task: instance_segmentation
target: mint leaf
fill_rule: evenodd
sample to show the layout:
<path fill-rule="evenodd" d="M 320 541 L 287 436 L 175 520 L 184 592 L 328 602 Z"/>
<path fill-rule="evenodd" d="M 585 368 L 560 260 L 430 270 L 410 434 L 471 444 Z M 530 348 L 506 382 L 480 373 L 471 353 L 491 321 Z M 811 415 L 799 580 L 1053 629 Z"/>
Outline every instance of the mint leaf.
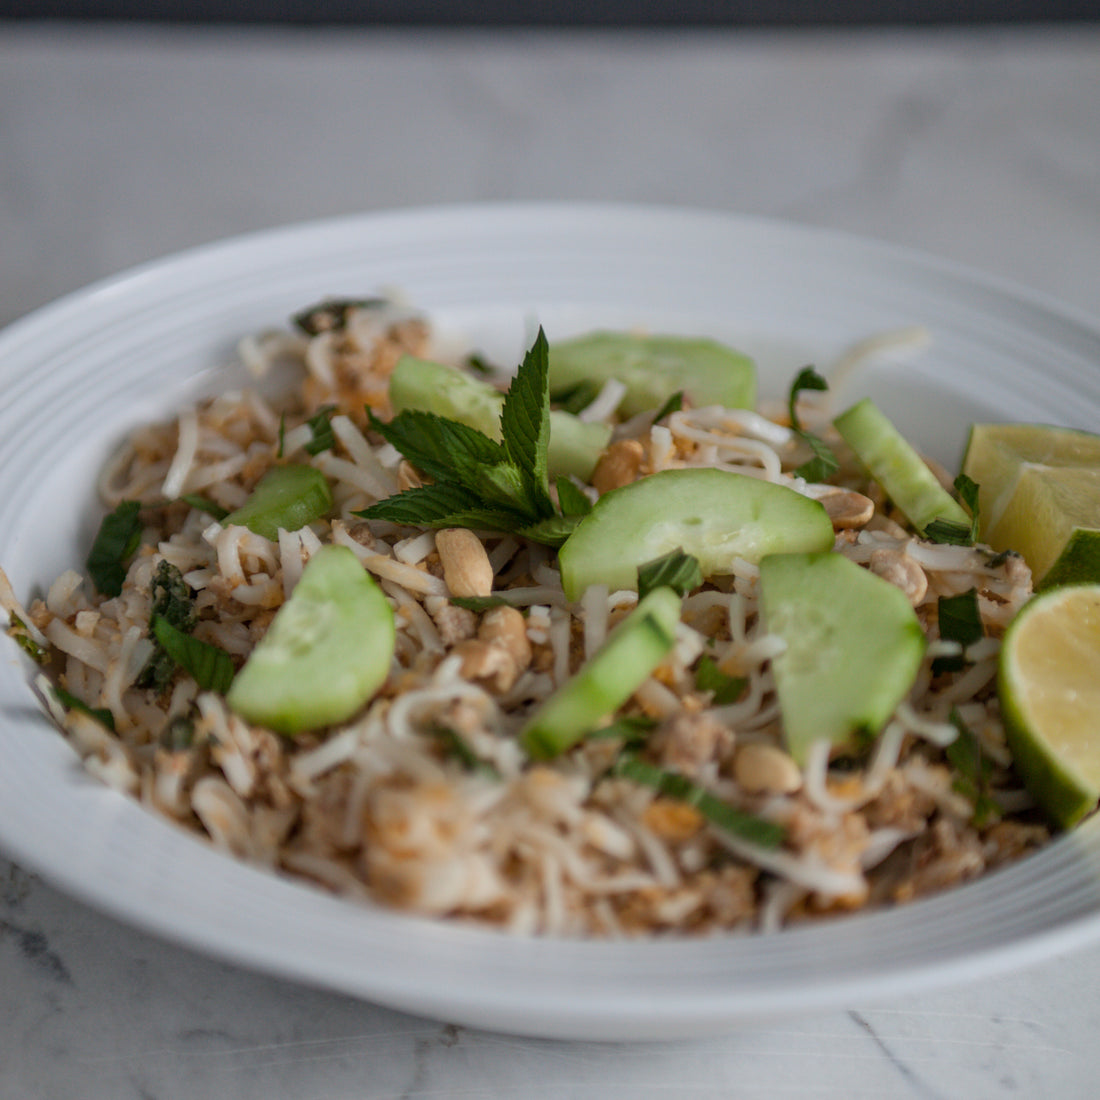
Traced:
<path fill-rule="evenodd" d="M 703 583 L 703 578 L 698 560 L 681 549 L 677 549 L 659 558 L 638 567 L 638 592 L 639 600 L 643 599 L 648 593 L 659 587 L 671 587 L 682 597 Z"/>
<path fill-rule="evenodd" d="M 965 592 L 951 597 L 938 597 L 938 614 L 939 632 L 941 639 L 957 642 L 964 650 L 985 636 L 981 618 L 976 589 L 972 588 Z M 947 671 L 959 671 L 968 664 L 964 655 L 948 657 L 940 657 L 933 660 L 932 671 L 934 675 Z"/>
<path fill-rule="evenodd" d="M 303 447 L 309 455 L 315 455 L 335 447 L 335 438 L 331 424 L 331 416 L 336 410 L 336 405 L 326 405 L 321 407 L 317 413 L 307 421 L 312 433 L 311 441 Z"/>
<path fill-rule="evenodd" d="M 92 708 L 74 695 L 58 685 L 54 685 L 51 689 L 58 702 L 67 710 L 74 710 L 84 714 L 98 722 L 113 733 L 116 729 L 112 712 L 106 708 Z"/>
<path fill-rule="evenodd" d="M 547 545 L 557 547 L 563 544 L 573 531 L 581 517 L 573 516 L 554 515 L 533 525 L 515 529 L 516 533 L 533 541 Z"/>
<path fill-rule="evenodd" d="M 179 630 L 161 616 L 155 616 L 152 625 L 155 639 L 176 664 L 195 679 L 202 690 L 211 690 L 223 694 L 228 691 L 234 677 L 234 667 L 231 657 L 225 650 L 201 641 Z"/>
<path fill-rule="evenodd" d="M 178 499 L 192 508 L 210 515 L 217 520 L 223 519 L 229 514 L 229 510 L 198 494 L 183 494 Z"/>
<path fill-rule="evenodd" d="M 592 508 L 592 503 L 584 492 L 567 477 L 558 477 L 555 482 L 560 508 L 563 515 L 569 517 L 575 516 L 579 517 L 588 514 Z"/>
<path fill-rule="evenodd" d="M 87 569 L 95 587 L 102 595 L 112 599 L 120 594 L 125 580 L 127 563 L 139 546 L 142 527 L 139 516 L 141 506 L 138 501 L 123 501 L 110 513 L 104 516 L 86 561 Z"/>
<path fill-rule="evenodd" d="M 680 411 L 683 407 L 684 391 L 678 391 L 671 395 L 654 415 L 652 423 L 656 424 L 673 413 Z"/>
<path fill-rule="evenodd" d="M 590 380 L 585 380 L 564 391 L 555 392 L 552 396 L 554 403 L 563 410 L 575 415 L 587 408 L 596 398 L 602 390 L 600 383 Z"/>
<path fill-rule="evenodd" d="M 549 408 L 549 349 L 544 331 L 540 326 L 535 342 L 527 353 L 506 394 L 501 414 L 502 442 L 509 459 L 521 472 L 532 509 L 538 518 L 547 518 L 555 513 L 548 489 L 547 449 L 550 431 Z"/>
<path fill-rule="evenodd" d="M 810 446 L 814 457 L 794 470 L 794 475 L 811 482 L 823 482 L 839 468 L 839 464 L 831 449 L 817 436 L 802 427 L 796 411 L 797 395 L 804 390 L 823 391 L 828 390 L 828 382 L 811 366 L 805 366 L 796 376 L 790 388 L 788 399 L 788 411 L 792 429 Z"/>
<path fill-rule="evenodd" d="M 293 315 L 291 319 L 294 324 L 305 333 L 311 336 L 330 331 L 340 331 L 345 328 L 352 311 L 359 309 L 377 309 L 385 307 L 388 303 L 385 299 L 377 298 L 358 299 L 346 298 L 330 298 L 305 309 Z"/>
<path fill-rule="evenodd" d="M 788 397 L 788 409 L 790 422 L 795 431 L 802 432 L 802 427 L 796 411 L 796 403 L 798 394 L 804 390 L 813 391 L 828 391 L 828 383 L 812 366 L 808 365 L 800 370 L 791 385 Z"/>
<path fill-rule="evenodd" d="M 403 410 L 388 423 L 382 422 L 368 407 L 367 414 L 371 427 L 396 448 L 413 465 L 438 482 L 466 481 L 480 479 L 482 467 L 495 465 L 505 461 L 507 456 L 500 444 L 467 425 L 421 410 Z"/>
<path fill-rule="evenodd" d="M 464 527 L 505 531 L 511 531 L 524 524 L 527 518 L 514 512 L 489 507 L 479 497 L 457 484 L 437 483 L 409 489 L 379 501 L 365 509 L 352 513 L 361 518 L 386 520 L 400 525 L 438 528 L 447 527 Z"/>

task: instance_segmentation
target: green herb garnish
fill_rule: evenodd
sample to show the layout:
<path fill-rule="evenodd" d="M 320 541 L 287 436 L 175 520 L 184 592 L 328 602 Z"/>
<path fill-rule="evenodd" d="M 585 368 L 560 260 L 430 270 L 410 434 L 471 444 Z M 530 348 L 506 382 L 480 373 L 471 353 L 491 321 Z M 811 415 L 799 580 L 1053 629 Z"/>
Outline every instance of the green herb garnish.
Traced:
<path fill-rule="evenodd" d="M 566 390 L 552 394 L 554 403 L 563 410 L 575 415 L 587 408 L 600 394 L 602 387 L 599 382 L 592 380 L 585 380 Z"/>
<path fill-rule="evenodd" d="M 140 544 L 142 529 L 139 514 L 141 506 L 139 502 L 127 500 L 121 502 L 113 511 L 104 516 L 86 561 L 88 572 L 97 591 L 108 598 L 116 597 L 121 593 L 126 575 L 128 563 Z"/>
<path fill-rule="evenodd" d="M 177 567 L 163 559 L 159 562 L 151 584 L 151 601 L 150 628 L 159 617 L 183 634 L 190 634 L 198 620 L 193 605 L 193 593 Z M 175 672 L 177 662 L 158 641 L 154 650 L 136 680 L 137 686 L 163 692 L 169 685 Z"/>
<path fill-rule="evenodd" d="M 177 629 L 161 616 L 154 616 L 152 627 L 155 639 L 172 660 L 195 680 L 202 690 L 209 690 L 224 694 L 228 691 L 234 676 L 234 667 L 231 657 L 225 650 L 195 638 Z"/>
<path fill-rule="evenodd" d="M 806 366 L 799 372 L 791 386 L 788 399 L 788 411 L 792 428 L 810 448 L 814 457 L 794 470 L 794 475 L 815 483 L 823 482 L 839 468 L 839 464 L 831 449 L 824 441 L 801 426 L 796 409 L 797 396 L 802 390 L 823 391 L 828 390 L 828 382 L 811 366 Z"/>
<path fill-rule="evenodd" d="M 567 477 L 558 477 L 555 484 L 557 490 L 559 506 L 564 517 L 581 517 L 592 510 L 592 503 L 582 490 Z"/>
<path fill-rule="evenodd" d="M 106 708 L 93 708 L 62 687 L 55 685 L 50 688 L 58 701 L 65 709 L 79 712 L 93 719 L 113 733 L 115 729 L 114 719 L 111 711 Z"/>
<path fill-rule="evenodd" d="M 384 307 L 389 304 L 385 299 L 377 298 L 356 299 L 350 298 L 334 298 L 325 300 L 293 315 L 292 320 L 297 327 L 308 335 L 313 336 L 326 332 L 344 330 L 351 314 L 356 309 L 376 309 Z"/>
<path fill-rule="evenodd" d="M 735 677 L 722 672 L 713 658 L 705 655 L 700 658 L 695 671 L 695 685 L 698 690 L 712 693 L 712 701 L 714 705 L 723 706 L 734 703 L 740 698 L 748 684 L 747 678 Z"/>
<path fill-rule="evenodd" d="M 980 741 L 964 722 L 957 711 L 953 709 L 949 719 L 958 732 L 958 737 L 946 750 L 946 756 L 958 774 L 953 783 L 953 788 L 973 803 L 974 811 L 972 822 L 976 828 L 981 828 L 1000 817 L 1001 811 L 995 800 L 989 795 L 989 782 L 993 764 L 983 752 Z"/>
<path fill-rule="evenodd" d="M 933 674 L 949 671 L 959 671 L 966 666 L 965 649 L 985 636 L 981 618 L 976 589 L 972 588 L 952 597 L 939 597 L 938 602 L 938 612 L 939 632 L 941 639 L 958 643 L 963 649 L 962 655 L 934 658 L 932 665 Z"/>
<path fill-rule="evenodd" d="M 198 494 L 183 494 L 178 499 L 182 502 L 197 510 L 208 514 L 217 520 L 223 519 L 230 513 L 227 509 L 208 499 Z"/>
<path fill-rule="evenodd" d="M 367 519 L 381 519 L 407 526 L 460 527 L 512 532 L 555 547 L 568 537 L 579 518 L 558 513 L 550 496 L 547 469 L 549 426 L 548 345 L 542 328 L 506 393 L 502 409 L 500 442 L 462 423 L 420 410 L 403 410 L 386 424 L 367 409 L 370 426 L 401 452 L 408 461 L 433 479 L 433 483 L 398 493 L 354 514 Z"/>
<path fill-rule="evenodd" d="M 762 847 L 775 848 L 783 842 L 785 831 L 782 826 L 742 811 L 723 801 L 683 775 L 650 764 L 629 753 L 623 753 L 612 768 L 613 774 L 655 789 L 658 793 L 693 806 L 711 824 L 739 838 Z"/>
<path fill-rule="evenodd" d="M 31 635 L 25 622 L 16 615 L 9 613 L 10 625 L 8 634 L 16 643 L 25 652 L 38 664 L 45 664 L 49 658 L 49 650 L 38 643 Z"/>
<path fill-rule="evenodd" d="M 447 754 L 457 759 L 467 770 L 478 772 L 493 778 L 500 778 L 499 772 L 493 765 L 476 754 L 462 735 L 449 726 L 434 724 L 429 727 L 429 731 L 440 740 Z"/>
<path fill-rule="evenodd" d="M 480 597 L 463 597 L 451 596 L 448 601 L 455 606 L 479 613 L 498 607 L 515 605 L 503 594 L 495 594 L 490 596 Z"/>
<path fill-rule="evenodd" d="M 935 542 L 957 545 L 971 546 L 980 539 L 978 502 L 979 486 L 966 474 L 960 473 L 955 479 L 953 484 L 960 501 L 971 514 L 971 521 L 969 525 L 954 521 L 937 518 L 927 525 L 924 531 L 925 538 Z"/>
<path fill-rule="evenodd" d="M 625 715 L 616 718 L 606 725 L 596 728 L 585 735 L 584 740 L 596 740 L 619 739 L 627 746 L 638 747 L 644 744 L 658 724 L 656 720 L 643 715 Z"/>
<path fill-rule="evenodd" d="M 670 395 L 653 417 L 652 423 L 656 424 L 670 415 L 675 412 L 681 411 L 683 407 L 684 395 L 684 391 L 678 391 Z"/>
<path fill-rule="evenodd" d="M 640 600 L 656 588 L 666 586 L 671 588 L 683 597 L 703 583 L 703 577 L 698 560 L 681 549 L 677 549 L 661 557 L 638 567 L 638 595 Z"/>
<path fill-rule="evenodd" d="M 325 405 L 320 408 L 316 414 L 307 421 L 312 433 L 312 438 L 304 447 L 305 451 L 312 456 L 327 450 L 333 449 L 336 441 L 331 424 L 331 416 L 336 410 L 336 405 Z"/>

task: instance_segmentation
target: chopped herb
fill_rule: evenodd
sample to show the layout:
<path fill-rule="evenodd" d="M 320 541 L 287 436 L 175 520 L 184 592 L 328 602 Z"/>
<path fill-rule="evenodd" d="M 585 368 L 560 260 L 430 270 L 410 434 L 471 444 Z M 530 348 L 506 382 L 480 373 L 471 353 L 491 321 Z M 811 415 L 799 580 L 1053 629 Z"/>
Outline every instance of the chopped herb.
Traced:
<path fill-rule="evenodd" d="M 512 602 L 507 599 L 504 594 L 481 597 L 461 597 L 451 596 L 449 602 L 456 606 L 478 613 L 503 606 L 515 606 Z"/>
<path fill-rule="evenodd" d="M 159 617 L 184 634 L 189 634 L 193 629 L 197 619 L 193 604 L 193 592 L 186 583 L 180 570 L 165 559 L 160 559 L 151 584 L 151 603 L 150 628 Z M 137 686 L 163 692 L 169 685 L 174 675 L 177 663 L 158 641 L 152 654 L 136 679 Z"/>
<path fill-rule="evenodd" d="M 972 823 L 977 828 L 981 828 L 1000 817 L 1000 808 L 989 793 L 989 782 L 993 764 L 983 752 L 980 741 L 964 722 L 957 711 L 953 709 L 949 719 L 958 732 L 958 738 L 946 749 L 946 756 L 958 774 L 952 787 L 974 804 L 974 812 Z"/>
<path fill-rule="evenodd" d="M 794 475 L 816 483 L 825 481 L 839 466 L 837 459 L 827 444 L 817 436 L 802 427 L 796 411 L 797 396 L 802 390 L 823 391 L 828 390 L 828 382 L 811 366 L 806 366 L 799 372 L 791 386 L 788 399 L 788 410 L 792 428 L 810 448 L 813 453 L 813 458 L 793 471 Z"/>
<path fill-rule="evenodd" d="M 229 689 L 235 674 L 231 657 L 225 650 L 197 639 L 177 629 L 162 617 L 156 616 L 153 621 L 153 632 L 157 641 L 177 665 L 194 678 L 201 690 L 211 690 L 223 694 Z"/>
<path fill-rule="evenodd" d="M 681 549 L 677 549 L 663 556 L 638 567 L 638 595 L 640 600 L 656 588 L 665 586 L 670 587 L 682 597 L 703 583 L 703 578 L 698 560 Z"/>
<path fill-rule="evenodd" d="M 636 747 L 644 744 L 650 734 L 658 724 L 656 720 L 643 715 L 628 715 L 618 717 L 608 724 L 597 728 L 585 735 L 585 740 L 602 739 L 620 739 L 627 745 Z"/>
<path fill-rule="evenodd" d="M 695 672 L 695 685 L 698 690 L 712 692 L 712 701 L 715 705 L 722 706 L 734 703 L 740 698 L 748 684 L 747 679 L 728 675 L 722 671 L 711 657 L 704 655 L 698 662 Z"/>
<path fill-rule="evenodd" d="M 104 516 L 86 562 L 87 569 L 97 591 L 109 599 L 120 595 L 126 577 L 127 563 L 139 547 L 142 529 L 139 515 L 141 504 L 136 501 L 125 500 L 121 502 L 113 511 Z"/>
<path fill-rule="evenodd" d="M 558 477 L 555 483 L 558 496 L 559 506 L 564 517 L 581 517 L 591 511 L 592 503 L 583 491 L 567 477 Z"/>
<path fill-rule="evenodd" d="M 54 685 L 51 689 L 59 703 L 68 710 L 73 710 L 83 714 L 93 719 L 111 731 L 115 732 L 114 718 L 110 710 L 106 708 L 92 708 L 77 697 L 60 686 Z"/>
<path fill-rule="evenodd" d="M 292 321 L 297 327 L 308 335 L 313 336 L 326 332 L 344 330 L 352 312 L 359 309 L 376 309 L 383 308 L 389 304 L 385 299 L 375 298 L 358 299 L 344 298 L 333 298 L 322 301 L 292 316 Z"/>
<path fill-rule="evenodd" d="M 656 424 L 672 414 L 679 411 L 683 408 L 684 395 L 684 391 L 677 391 L 671 395 L 654 415 L 652 423 Z"/>
<path fill-rule="evenodd" d="M 462 735 L 450 727 L 434 723 L 430 728 L 430 732 L 440 739 L 448 754 L 458 759 L 468 770 L 478 772 L 496 778 L 500 778 L 499 771 L 489 762 L 484 760 L 476 754 Z"/>
<path fill-rule="evenodd" d="M 172 752 L 188 751 L 193 746 L 195 730 L 195 721 L 191 715 L 177 715 L 167 721 L 160 735 L 160 746 Z"/>
<path fill-rule="evenodd" d="M 286 423 L 286 416 L 284 412 L 280 417 L 277 446 L 276 453 L 276 457 L 280 459 L 284 457 L 285 447 Z"/>
<path fill-rule="evenodd" d="M 612 768 L 614 774 L 655 789 L 659 793 L 692 806 L 711 824 L 739 838 L 762 847 L 775 848 L 783 842 L 785 831 L 782 826 L 742 811 L 723 801 L 683 775 L 650 764 L 629 753 L 623 753 Z"/>
<path fill-rule="evenodd" d="M 223 519 L 229 514 L 228 510 L 214 502 L 198 494 L 185 494 L 177 498 L 194 509 L 208 514 L 217 520 Z"/>
<path fill-rule="evenodd" d="M 26 624 L 18 616 L 9 613 L 10 622 L 9 635 L 37 664 L 45 664 L 49 658 L 49 650 L 38 643 L 31 635 Z"/>
<path fill-rule="evenodd" d="M 482 354 L 474 352 L 468 355 L 465 360 L 465 365 L 471 372 L 485 377 L 494 375 L 499 373 L 498 369 L 487 360 Z"/>
<path fill-rule="evenodd" d="M 321 407 L 317 413 L 307 421 L 312 433 L 312 438 L 304 447 L 305 451 L 312 456 L 327 450 L 333 449 L 336 441 L 331 424 L 332 413 L 336 411 L 336 405 L 326 405 Z"/>
<path fill-rule="evenodd" d="M 565 411 L 575 415 L 587 408 L 598 396 L 602 388 L 599 382 L 592 380 L 585 380 L 568 389 L 553 394 L 553 399 L 556 405 Z"/>
<path fill-rule="evenodd" d="M 925 537 L 931 541 L 955 545 L 972 545 L 980 539 L 978 501 L 979 486 L 967 474 L 959 473 L 954 482 L 954 487 L 961 502 L 971 514 L 971 521 L 969 525 L 950 520 L 936 519 L 927 525 L 924 531 Z"/>
<path fill-rule="evenodd" d="M 447 527 L 456 526 L 514 532 L 551 546 L 561 545 L 579 518 L 558 513 L 550 496 L 547 469 L 549 430 L 548 343 L 541 329 L 507 391 L 501 413 L 502 439 L 499 443 L 467 425 L 421 410 L 403 410 L 386 424 L 367 409 L 371 426 L 417 467 L 432 478 L 435 483 L 402 491 L 354 514 L 367 519 L 382 519 L 408 526 Z"/>
<path fill-rule="evenodd" d="M 952 597 L 940 597 L 938 601 L 938 613 L 939 631 L 941 639 L 958 643 L 964 651 L 962 655 L 935 658 L 932 665 L 933 674 L 949 671 L 959 671 L 966 666 L 965 649 L 984 637 L 984 628 L 982 624 L 976 589 L 972 588 Z"/>

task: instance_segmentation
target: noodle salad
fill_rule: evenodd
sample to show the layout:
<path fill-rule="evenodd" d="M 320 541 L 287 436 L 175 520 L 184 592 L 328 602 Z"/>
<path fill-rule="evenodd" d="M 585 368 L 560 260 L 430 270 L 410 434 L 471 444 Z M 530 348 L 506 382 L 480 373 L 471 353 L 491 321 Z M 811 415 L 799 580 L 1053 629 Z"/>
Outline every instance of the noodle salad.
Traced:
<path fill-rule="evenodd" d="M 245 338 L 239 353 L 258 385 L 216 396 L 135 432 L 99 476 L 98 492 L 107 512 L 83 572 L 68 571 L 25 604 L 0 572 L 0 597 L 14 638 L 40 666 L 35 685 L 90 773 L 233 856 L 352 898 L 523 933 L 566 936 L 636 936 L 761 930 L 920 897 L 974 877 L 1043 845 L 1050 834 L 1012 767 L 994 681 L 1002 634 L 1033 589 L 1026 562 L 976 542 L 966 489 L 923 461 L 889 494 L 868 455 L 891 434 L 866 407 L 833 419 L 827 382 L 808 367 L 793 381 L 786 404 L 757 403 L 752 361 L 705 340 L 604 333 L 555 344 L 539 333 L 515 375 L 478 359 L 444 365 L 428 321 L 388 302 L 331 300 L 300 313 L 289 328 Z M 298 385 L 268 397 L 259 383 L 275 364 L 290 365 Z"/>

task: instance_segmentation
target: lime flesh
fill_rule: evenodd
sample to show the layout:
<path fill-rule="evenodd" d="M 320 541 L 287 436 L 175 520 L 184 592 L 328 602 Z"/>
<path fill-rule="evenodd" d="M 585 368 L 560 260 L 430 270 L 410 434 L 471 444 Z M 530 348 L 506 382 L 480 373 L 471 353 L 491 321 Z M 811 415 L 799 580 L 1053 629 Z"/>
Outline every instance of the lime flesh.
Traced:
<path fill-rule="evenodd" d="M 1100 581 L 1100 435 L 1045 425 L 1023 424 L 977 424 L 972 427 L 962 471 L 979 485 L 979 517 L 982 539 L 997 550 L 1017 549 L 1031 567 L 1037 588 Z"/>
<path fill-rule="evenodd" d="M 1008 739 L 1018 772 L 1034 798 L 1055 823 L 1067 829 L 1091 811 L 1100 797 L 1100 584 L 1058 588 L 1038 596 L 1025 606 L 1006 632 L 1000 659 L 998 683 Z"/>

